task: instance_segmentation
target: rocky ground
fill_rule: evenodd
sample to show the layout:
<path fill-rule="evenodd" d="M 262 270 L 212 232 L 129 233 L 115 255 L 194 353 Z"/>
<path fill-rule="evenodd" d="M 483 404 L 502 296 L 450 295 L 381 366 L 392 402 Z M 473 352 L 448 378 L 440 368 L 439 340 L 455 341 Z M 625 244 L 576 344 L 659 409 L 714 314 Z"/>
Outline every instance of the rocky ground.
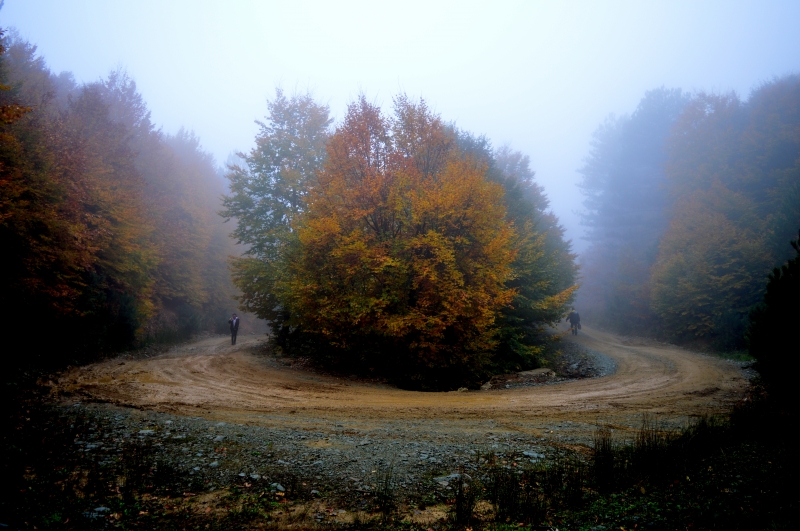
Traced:
<path fill-rule="evenodd" d="M 561 452 L 562 444 L 586 444 L 560 432 L 575 429 L 570 421 L 554 422 L 543 438 L 499 428 L 495 431 L 467 432 L 449 429 L 445 424 L 432 429 L 408 429 L 401 423 L 380 429 L 364 430 L 347 423 L 332 423 L 326 430 L 237 424 L 97 403 L 72 402 L 59 405 L 60 415 L 80 419 L 70 426 L 74 431 L 73 449 L 91 466 L 115 467 L 125 453 L 135 449 L 147 458 L 160 477 L 175 493 L 213 492 L 233 486 L 290 494 L 294 497 L 331 499 L 337 511 L 325 513 L 324 518 L 339 518 L 351 511 L 366 510 L 388 478 L 400 499 L 417 498 L 416 511 L 449 496 L 456 473 L 478 474 L 487 457 L 492 455 L 512 468 L 536 464 Z M 560 359 L 555 372 L 549 369 L 498 377 L 491 381 L 496 389 L 536 385 L 552 385 L 569 379 L 599 376 L 613 371 L 614 362 L 601 354 L 570 343 Z"/>
<path fill-rule="evenodd" d="M 600 352 L 576 343 L 564 342 L 559 347 L 559 355 L 550 356 L 547 368 L 495 376 L 488 382 L 482 386 L 483 390 L 516 388 L 555 384 L 571 380 L 600 377 L 611 375 L 616 371 L 617 365 L 611 358 Z"/>
<path fill-rule="evenodd" d="M 725 411 L 746 386 L 747 372 L 731 363 L 662 345 L 585 329 L 583 334 L 560 342 L 560 355 L 549 358 L 545 368 L 497 376 L 477 390 L 424 393 L 399 390 L 382 381 L 322 371 L 307 360 L 274 357 L 259 336 L 244 336 L 234 348 L 225 336 L 209 336 L 165 349 L 147 349 L 71 370 L 40 383 L 40 414 L 22 412 L 15 421 L 25 441 L 11 443 L 8 450 L 20 454 L 19 468 L 28 487 L 14 495 L 33 508 L 55 502 L 44 522 L 92 522 L 91 528 L 134 522 L 141 528 L 189 517 L 202 528 L 207 515 L 225 529 L 258 513 L 277 525 L 348 523 L 359 529 L 361 518 L 374 519 L 387 495 L 398 502 L 400 519 L 427 529 L 445 521 L 461 477 L 477 479 L 482 488 L 492 484 L 489 474 L 559 463 L 566 465 L 589 457 L 598 426 L 608 427 L 619 442 L 632 439 L 646 414 L 664 428 L 680 428 L 693 416 Z M 494 517 L 484 491 L 476 511 L 486 523 Z M 64 503 L 63 489 L 71 484 L 77 496 Z"/>

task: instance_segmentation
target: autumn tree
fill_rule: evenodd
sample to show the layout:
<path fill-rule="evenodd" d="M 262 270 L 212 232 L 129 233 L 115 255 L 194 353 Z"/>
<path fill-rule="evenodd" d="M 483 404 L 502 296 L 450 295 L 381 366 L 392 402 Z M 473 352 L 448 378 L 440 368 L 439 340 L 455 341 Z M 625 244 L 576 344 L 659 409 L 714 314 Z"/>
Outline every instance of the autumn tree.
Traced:
<path fill-rule="evenodd" d="M 787 243 L 800 221 L 800 77 L 795 75 L 773 80 L 755 89 L 746 102 L 734 94 L 698 94 L 688 99 L 677 91 L 655 91 L 647 94 L 632 117 L 610 121 L 597 132 L 595 146 L 583 170 L 583 190 L 587 197 L 585 218 L 593 244 L 584 256 L 582 304 L 607 316 L 596 320 L 624 332 L 648 333 L 683 342 L 696 342 L 719 349 L 744 349 L 749 310 L 759 301 L 770 269 L 788 258 L 791 250 Z"/>
<path fill-rule="evenodd" d="M 112 121 L 98 85 L 90 85 L 83 88 L 71 102 L 58 125 L 61 133 L 54 147 L 61 156 L 57 159 L 54 178 L 77 192 L 77 212 L 85 237 L 82 243 L 92 250 L 92 260 L 84 275 L 88 290 L 83 293 L 84 304 L 83 313 L 94 326 L 94 331 L 83 335 L 92 338 L 91 349 L 123 347 L 132 343 L 139 326 L 154 313 L 151 271 L 158 258 L 156 251 L 147 245 L 152 228 L 142 201 L 143 181 L 134 164 L 134 154 L 129 145 L 127 130 L 123 125 Z"/>
<path fill-rule="evenodd" d="M 0 104 L 0 123 L 8 125 L 17 121 L 33 109 L 29 107 L 21 105 L 10 98 L 2 98 L 2 104 Z M 0 56 L 6 53 L 7 49 L 4 43 L 4 39 L 5 31 L 0 27 Z M 3 65 L 5 63 L 0 61 L 0 77 L 5 81 L 7 78 L 7 73 Z M 4 83 L 0 83 L 0 93 L 6 93 L 12 90 L 12 87 Z"/>
<path fill-rule="evenodd" d="M 714 186 L 706 192 L 697 192 L 690 198 L 682 199 L 676 207 L 674 217 L 660 244 L 659 257 L 653 269 L 652 305 L 655 312 L 663 319 L 665 328 L 673 337 L 684 340 L 721 338 L 717 340 L 720 347 L 742 348 L 743 332 L 750 309 L 761 297 L 765 278 L 773 259 L 767 248 L 767 237 L 762 223 L 752 218 L 750 223 L 737 223 L 724 214 L 725 210 L 745 217 L 751 206 L 747 199 L 720 186 Z"/>
<path fill-rule="evenodd" d="M 0 236 L 0 245 L 4 253 L 4 280 L 0 285 L 0 307 L 6 323 L 13 313 L 39 307 L 49 315 L 59 315 L 73 312 L 82 287 L 82 269 L 92 261 L 90 249 L 81 244 L 85 234 L 78 215 L 73 207 L 77 201 L 67 201 L 65 195 L 73 190 L 62 186 L 51 177 L 56 158 L 51 148 L 49 123 L 41 112 L 32 112 L 38 101 L 24 93 L 24 81 L 15 71 L 13 63 L 9 64 L 8 56 L 11 51 L 30 59 L 35 49 L 27 47 L 20 51 L 4 37 L 0 59 L 0 83 L 3 87 L 0 96 L 4 117 L 0 130 Z"/>
<path fill-rule="evenodd" d="M 662 240 L 658 258 L 653 270 L 653 309 L 668 322 L 669 333 L 675 337 L 697 339 L 712 343 L 722 349 L 743 349 L 749 311 L 760 300 L 770 269 L 787 258 L 791 249 L 786 243 L 800 222 L 797 197 L 800 159 L 800 76 L 789 76 L 765 84 L 754 91 L 746 103 L 733 94 L 718 95 L 698 94 L 686 108 L 677 123 L 669 141 L 668 188 L 674 200 L 671 225 Z"/>
<path fill-rule="evenodd" d="M 22 315 L 48 328 L 36 351 L 44 363 L 65 363 L 76 357 L 88 358 L 155 339 L 150 331 L 183 328 L 184 336 L 215 319 L 225 320 L 215 306 L 231 307 L 234 288 L 225 277 L 227 247 L 223 225 L 216 214 L 222 184 L 211 157 L 201 151 L 198 140 L 184 131 L 174 136 L 164 134 L 151 124 L 147 109 L 133 82 L 123 72 L 114 72 L 104 81 L 79 86 L 69 73 L 51 74 L 34 46 L 14 36 L 4 39 L 0 65 L 0 104 L 3 110 L 0 137 L 0 244 L 4 251 L 4 281 L 0 287 L 0 304 L 4 326 L 12 326 Z M 190 328 L 170 318 L 178 307 L 198 326 Z M 19 358 L 20 364 L 37 361 Z"/>
<path fill-rule="evenodd" d="M 192 133 L 183 129 L 171 136 L 157 129 L 151 121 L 149 111 L 134 82 L 124 71 L 115 70 L 98 87 L 109 109 L 109 118 L 127 131 L 127 144 L 134 153 L 133 164 L 142 181 L 141 198 L 146 218 L 152 222 L 146 246 L 156 257 L 149 274 L 153 283 L 151 300 L 154 310 L 144 322 L 143 334 L 151 338 L 184 338 L 202 329 L 216 329 L 216 324 L 223 324 L 233 308 L 235 289 L 227 278 L 226 257 L 233 252 L 232 246 L 223 244 L 227 231 L 216 213 L 224 187 L 212 156 L 202 150 L 199 139 Z"/>
<path fill-rule="evenodd" d="M 61 103 L 53 95 L 56 88 L 34 54 L 36 49 L 25 44 L 12 44 L 3 64 L 16 97 L 32 109 L 29 116 L 7 127 L 2 157 L 3 175 L 8 182 L 3 191 L 11 195 L 4 202 L 2 239 L 7 256 L 7 283 L 2 295 L 4 311 L 33 313 L 50 322 L 52 331 L 69 330 L 72 341 L 61 341 L 64 346 L 94 351 L 101 347 L 116 348 L 131 342 L 142 318 L 151 310 L 148 273 L 150 256 L 144 247 L 147 229 L 140 202 L 141 183 L 134 168 L 125 130 L 110 120 L 107 108 L 96 86 L 86 86 Z"/>
<path fill-rule="evenodd" d="M 306 211 L 296 224 L 299 244 L 292 256 L 286 290 L 293 325 L 333 348 L 328 355 L 340 361 L 393 371 L 396 378 L 418 386 L 445 387 L 465 382 L 485 368 L 496 345 L 496 323 L 499 312 L 513 300 L 514 291 L 505 286 L 512 276 L 514 226 L 506 220 L 502 187 L 487 180 L 485 163 L 460 153 L 451 134 L 423 102 L 412 102 L 402 96 L 395 99 L 395 115 L 390 119 L 362 96 L 348 107 L 347 115 L 328 143 L 328 159 L 310 191 Z"/>

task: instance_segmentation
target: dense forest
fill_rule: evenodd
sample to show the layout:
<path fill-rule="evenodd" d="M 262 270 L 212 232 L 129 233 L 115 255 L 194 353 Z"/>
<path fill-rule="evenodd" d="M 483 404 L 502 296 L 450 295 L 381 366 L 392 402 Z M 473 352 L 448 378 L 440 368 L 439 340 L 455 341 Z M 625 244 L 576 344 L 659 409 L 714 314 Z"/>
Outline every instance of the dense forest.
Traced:
<path fill-rule="evenodd" d="M 396 96 L 391 117 L 362 96 L 349 106 L 342 123 L 332 130 L 329 110 L 307 94 L 288 97 L 278 90 L 253 148 L 229 174 L 232 194 L 226 198 L 224 215 L 239 220 L 234 236 L 250 247 L 245 256 L 234 261 L 234 275 L 246 308 L 272 323 L 274 344 L 289 353 L 309 355 L 325 363 L 387 375 L 402 385 L 430 390 L 475 385 L 493 371 L 535 367 L 548 337 L 543 328 L 562 318 L 576 288 L 574 258 L 524 155 L 506 148 L 494 150 L 488 141 L 444 123 L 423 101 L 413 101 L 404 95 Z"/>
<path fill-rule="evenodd" d="M 217 213 L 225 187 L 211 156 L 201 149 L 198 139 L 184 129 L 172 136 L 156 128 L 134 82 L 122 71 L 115 71 L 101 81 L 79 85 L 67 71 L 57 75 L 50 71 L 34 46 L 12 35 L 3 37 L 0 67 L 0 103 L 3 112 L 0 127 L 0 246 L 3 250 L 3 281 L 0 285 L 0 323 L 15 348 L 6 350 L 9 364 L 61 365 L 150 342 L 182 339 L 193 333 L 225 325 L 226 316 L 235 306 L 227 261 L 232 245 L 227 235 L 229 230 Z"/>
<path fill-rule="evenodd" d="M 790 243 L 800 227 L 800 76 L 791 75 L 760 85 L 745 102 L 733 94 L 686 94 L 678 90 L 658 89 L 647 93 L 632 116 L 610 117 L 596 132 L 593 148 L 582 170 L 582 189 L 586 197 L 584 219 L 592 245 L 582 258 L 583 282 L 579 303 L 585 318 L 622 333 L 646 335 L 722 350 L 744 350 L 751 312 L 762 299 L 770 271 L 786 262 L 794 253 Z"/>
<path fill-rule="evenodd" d="M 24 362 L 63 363 L 154 342 L 176 340 L 202 330 L 222 330 L 238 292 L 241 308 L 271 322 L 273 345 L 292 355 L 309 355 L 325 363 L 390 375 L 398 382 L 421 389 L 472 385 L 494 372 L 536 367 L 549 337 L 546 328 L 562 317 L 576 294 L 578 274 L 574 256 L 525 155 L 449 124 L 420 101 L 397 95 L 390 115 L 361 96 L 349 106 L 341 123 L 334 125 L 328 108 L 308 94 L 286 95 L 278 89 L 250 153 L 240 153 L 227 168 L 228 191 L 213 160 L 192 133 L 166 134 L 155 126 L 133 80 L 121 69 L 96 82 L 78 85 L 69 72 L 51 73 L 34 46 L 14 36 L 3 36 L 0 63 L 0 242 L 4 256 L 4 281 L 0 289 L 3 326 L 22 348 L 26 338 L 17 332 L 22 321 L 46 332 L 37 338 L 39 361 L 27 355 Z M 627 334 L 647 335 L 721 350 L 745 349 L 751 314 L 762 299 L 770 272 L 792 256 L 790 242 L 800 225 L 800 78 L 794 74 L 762 84 L 745 101 L 733 94 L 693 94 L 662 88 L 647 92 L 631 116 L 609 117 L 596 131 L 592 148 L 581 171 L 589 249 L 583 254 L 579 308 L 585 320 Z"/>

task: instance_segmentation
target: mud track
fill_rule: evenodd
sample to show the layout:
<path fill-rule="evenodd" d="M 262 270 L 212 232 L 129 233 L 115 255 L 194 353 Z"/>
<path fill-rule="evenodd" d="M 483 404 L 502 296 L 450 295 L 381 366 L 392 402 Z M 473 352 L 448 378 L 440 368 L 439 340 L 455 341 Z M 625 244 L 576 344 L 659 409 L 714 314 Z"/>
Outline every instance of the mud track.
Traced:
<path fill-rule="evenodd" d="M 554 442 L 586 444 L 598 422 L 627 431 L 637 426 L 644 412 L 667 424 L 680 425 L 694 415 L 721 413 L 742 397 L 748 384 L 737 364 L 666 345 L 635 342 L 585 327 L 580 336 L 566 338 L 612 358 L 618 367 L 613 375 L 532 387 L 478 391 L 435 393 L 416 392 L 312 373 L 258 353 L 259 337 L 240 338 L 240 344 L 232 348 L 227 338 L 217 337 L 193 342 L 151 359 L 113 360 L 73 370 L 62 377 L 52 391 L 57 395 L 79 396 L 86 400 L 230 422 L 304 430 L 324 429 L 332 424 L 370 431 L 393 428 L 427 437 L 443 432 L 479 435 L 488 431 L 519 433 L 539 437 L 557 432 Z"/>

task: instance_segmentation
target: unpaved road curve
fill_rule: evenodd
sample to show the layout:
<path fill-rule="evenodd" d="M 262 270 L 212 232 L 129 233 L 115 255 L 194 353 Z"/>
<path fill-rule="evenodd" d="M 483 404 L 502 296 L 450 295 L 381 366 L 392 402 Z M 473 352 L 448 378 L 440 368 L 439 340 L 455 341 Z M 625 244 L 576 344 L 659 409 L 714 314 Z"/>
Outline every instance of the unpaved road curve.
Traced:
<path fill-rule="evenodd" d="M 152 359 L 108 361 L 73 370 L 62 377 L 52 391 L 58 396 L 79 396 L 89 400 L 234 422 L 311 429 L 338 424 L 372 430 L 389 427 L 429 434 L 433 432 L 515 431 L 537 436 L 549 435 L 551 426 L 562 428 L 559 437 L 565 442 L 585 442 L 597 423 L 606 423 L 624 430 L 636 426 L 644 412 L 670 424 L 681 423 L 693 415 L 722 412 L 743 396 L 748 384 L 737 364 L 661 344 L 633 343 L 616 336 L 585 327 L 578 338 L 567 338 L 613 358 L 618 370 L 609 376 L 530 387 L 497 390 L 439 393 L 405 391 L 383 385 L 367 384 L 295 369 L 267 356 L 255 354 L 259 339 L 242 337 L 238 346 L 232 348 L 227 337 L 199 340 Z"/>

